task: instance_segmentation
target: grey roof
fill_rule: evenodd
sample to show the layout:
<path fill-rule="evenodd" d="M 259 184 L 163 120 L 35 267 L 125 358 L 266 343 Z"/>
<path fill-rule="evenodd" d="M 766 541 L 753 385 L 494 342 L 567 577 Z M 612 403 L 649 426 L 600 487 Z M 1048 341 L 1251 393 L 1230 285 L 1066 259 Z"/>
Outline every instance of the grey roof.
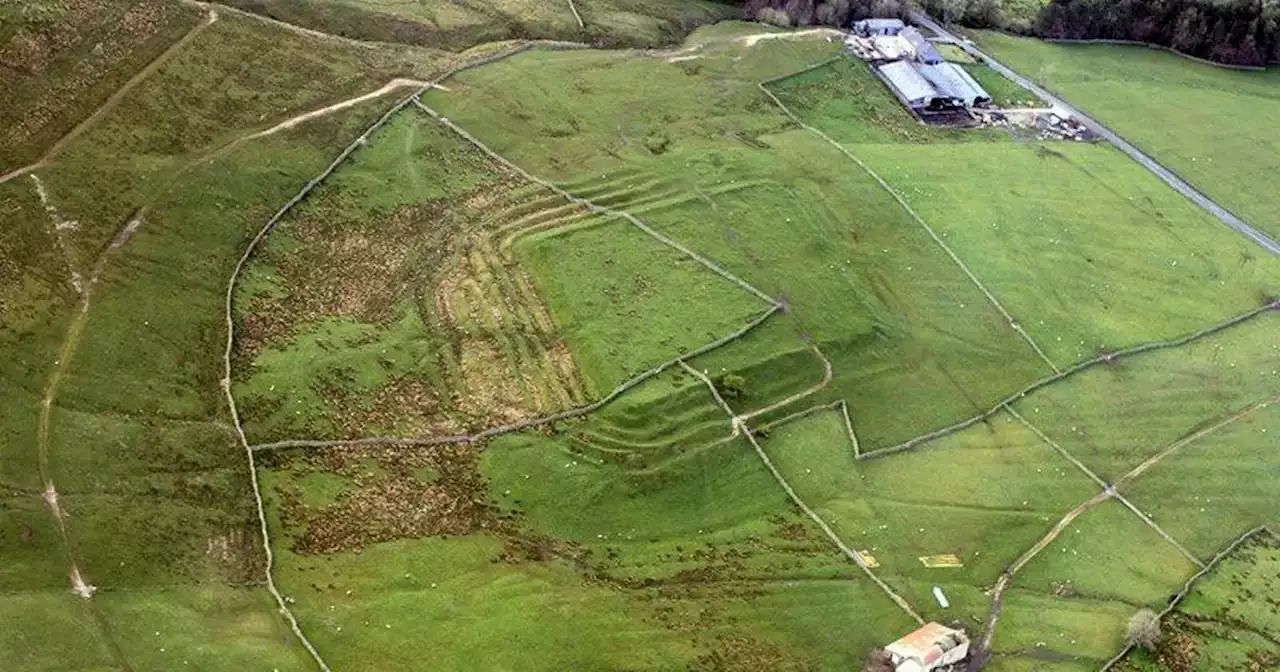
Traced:
<path fill-rule="evenodd" d="M 899 19 L 870 18 L 854 22 L 853 27 L 861 29 L 880 32 L 883 31 L 901 31 L 906 25 Z"/>
<path fill-rule="evenodd" d="M 955 64 L 946 62 L 937 64 L 919 64 L 915 66 L 921 76 L 940 92 L 961 101 L 967 106 L 991 102 L 991 97 L 972 77 L 967 71 Z"/>
<path fill-rule="evenodd" d="M 912 106 L 927 105 L 937 94 L 936 88 L 907 61 L 896 61 L 877 67 L 880 73 L 903 101 Z"/>
<path fill-rule="evenodd" d="M 943 63 L 945 60 L 933 45 L 914 27 L 907 27 L 901 31 L 900 36 L 908 40 L 912 45 L 916 53 L 916 57 L 920 62 L 928 64 L 936 64 Z"/>

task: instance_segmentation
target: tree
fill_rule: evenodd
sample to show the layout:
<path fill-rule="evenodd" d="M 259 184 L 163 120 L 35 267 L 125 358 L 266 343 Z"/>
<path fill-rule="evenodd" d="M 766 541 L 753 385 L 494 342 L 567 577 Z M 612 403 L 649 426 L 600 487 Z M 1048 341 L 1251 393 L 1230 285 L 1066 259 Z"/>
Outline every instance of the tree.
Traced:
<path fill-rule="evenodd" d="M 1141 609 L 1132 616 L 1128 624 L 1127 638 L 1128 644 L 1150 650 L 1154 650 L 1161 637 L 1160 619 L 1151 609 Z"/>
<path fill-rule="evenodd" d="M 744 377 L 736 374 L 727 374 L 720 379 L 719 390 L 722 396 L 732 399 L 739 399 L 746 396 L 746 390 L 747 382 Z"/>

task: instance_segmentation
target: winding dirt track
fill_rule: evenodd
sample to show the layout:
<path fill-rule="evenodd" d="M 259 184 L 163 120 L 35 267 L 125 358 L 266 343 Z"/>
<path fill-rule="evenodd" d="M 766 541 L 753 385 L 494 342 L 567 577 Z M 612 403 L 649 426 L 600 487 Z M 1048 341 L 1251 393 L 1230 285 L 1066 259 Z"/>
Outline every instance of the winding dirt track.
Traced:
<path fill-rule="evenodd" d="M 1081 503 L 1065 515 L 1048 533 L 1025 552 L 1000 576 L 992 592 L 992 602 L 979 647 L 980 651 L 989 651 L 1005 593 L 1015 575 L 1051 543 L 1077 518 L 1088 510 L 1109 499 L 1120 497 L 1116 489 L 1140 475 L 1165 458 L 1189 444 L 1271 405 L 1280 401 L 1280 395 L 1276 395 L 1249 405 L 1237 411 L 1221 417 L 1212 423 L 1177 440 L 1150 456 L 1108 485 L 1099 493 Z M 1208 565 L 1191 555 L 1179 544 L 1173 542 L 1183 554 L 1188 555 L 1203 571 Z M 1140 518 L 1147 522 L 1145 515 L 1139 514 Z M 1168 536 L 1157 527 L 1162 536 Z"/>
<path fill-rule="evenodd" d="M 91 114 L 80 122 L 61 138 L 34 164 L 19 168 L 0 176 L 0 184 L 45 166 L 69 144 L 113 110 L 130 92 L 167 62 L 202 32 L 218 21 L 218 13 L 210 7 L 206 7 L 207 11 L 205 18 L 134 75 Z"/>
<path fill-rule="evenodd" d="M 235 141 L 224 149 L 229 149 L 245 141 L 268 136 L 294 127 L 309 120 L 327 115 L 383 96 L 398 89 L 413 87 L 420 89 L 434 85 L 419 80 L 400 78 L 396 78 L 374 91 L 341 101 L 322 108 L 301 114 L 285 120 L 267 129 L 249 134 Z"/>
<path fill-rule="evenodd" d="M 42 496 L 58 526 L 59 535 L 69 567 L 68 574 L 73 593 L 87 600 L 95 594 L 96 588 L 84 579 L 65 522 L 65 516 L 58 502 L 58 496 L 50 461 L 50 430 L 58 390 L 75 356 L 88 316 L 92 292 L 111 255 L 129 240 L 142 222 L 143 212 L 139 211 L 117 233 L 109 247 L 100 254 L 87 280 L 82 283 L 74 269 L 70 267 L 70 281 L 76 288 L 81 300 L 79 308 L 68 327 L 53 368 L 46 383 L 39 411 L 36 448 L 39 475 L 44 487 Z M 99 627 L 117 666 L 125 670 L 132 669 L 102 616 L 93 606 L 87 606 L 88 611 Z M 37 187 L 41 200 L 48 208 L 48 198 L 34 172 L 31 176 Z"/>

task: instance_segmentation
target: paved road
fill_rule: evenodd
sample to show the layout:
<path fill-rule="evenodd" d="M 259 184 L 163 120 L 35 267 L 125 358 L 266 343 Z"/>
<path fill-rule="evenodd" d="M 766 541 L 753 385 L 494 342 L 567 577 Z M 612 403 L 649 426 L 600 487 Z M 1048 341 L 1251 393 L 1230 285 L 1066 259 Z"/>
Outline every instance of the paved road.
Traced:
<path fill-rule="evenodd" d="M 1280 243 L 1247 223 L 1196 189 L 1152 158 L 1099 122 L 976 48 L 972 43 L 951 34 L 923 12 L 911 11 L 911 18 L 913 22 L 933 30 L 936 34 L 952 41 L 973 56 L 1053 105 L 1064 110 L 1095 134 L 1105 139 L 1135 160 L 1170 186 L 1224 223 L 1252 240 L 1274 254 L 1280 254 Z"/>

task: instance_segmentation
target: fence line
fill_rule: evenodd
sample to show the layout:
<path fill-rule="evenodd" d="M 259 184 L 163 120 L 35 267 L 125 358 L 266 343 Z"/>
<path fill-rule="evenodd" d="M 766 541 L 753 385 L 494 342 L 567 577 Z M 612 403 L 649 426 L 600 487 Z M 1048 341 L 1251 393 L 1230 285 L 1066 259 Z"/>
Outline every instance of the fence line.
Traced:
<path fill-rule="evenodd" d="M 988 418 L 1023 398 L 1045 387 L 1100 364 L 1109 363 L 1148 352 L 1179 347 L 1244 323 L 1272 310 L 1280 310 L 1280 299 L 1278 299 L 1214 325 L 1172 340 L 1147 343 L 1110 353 L 1105 353 L 1094 358 L 1080 362 L 1068 368 L 1034 382 L 1000 401 L 990 409 L 970 418 L 940 429 L 919 436 L 897 445 L 862 453 L 862 459 L 871 459 L 904 451 L 960 431 Z"/>
<path fill-rule="evenodd" d="M 514 48 L 498 52 L 453 68 L 400 100 L 368 127 L 351 143 L 317 176 L 310 180 L 267 221 L 250 241 L 237 263 L 228 281 L 224 299 L 224 315 L 226 338 L 223 356 L 223 377 L 220 382 L 236 435 L 246 454 L 265 558 L 264 570 L 267 588 L 292 631 L 321 670 L 327 672 L 331 669 L 304 633 L 296 617 L 289 608 L 275 581 L 274 574 L 274 557 L 254 452 L 246 437 L 231 386 L 231 364 L 234 345 L 234 293 L 237 281 L 258 245 L 293 208 L 302 201 L 356 151 L 367 144 L 368 138 L 425 91 L 462 71 L 500 61 L 541 45 L 536 42 L 526 42 Z M 549 48 L 574 48 L 584 46 L 571 43 L 541 43 Z"/>
<path fill-rule="evenodd" d="M 776 304 L 738 330 L 704 345 L 692 351 L 661 363 L 620 384 L 604 397 L 589 404 L 550 415 L 487 429 L 475 434 L 424 438 L 374 437 L 346 440 L 287 440 L 250 446 L 250 450 L 257 452 L 293 448 L 322 448 L 364 445 L 387 445 L 407 447 L 465 443 L 479 441 L 539 426 L 570 419 L 591 413 L 606 405 L 636 386 L 676 365 L 683 365 L 685 361 L 721 347 L 746 335 L 781 310 L 781 306 Z"/>
<path fill-rule="evenodd" d="M 1245 533 L 1229 544 L 1208 562 L 1204 564 L 1203 568 L 1187 580 L 1183 587 L 1170 601 L 1168 605 L 1157 615 L 1161 620 L 1174 610 L 1185 598 L 1200 579 L 1212 571 L 1228 556 L 1242 545 L 1257 536 L 1264 534 L 1280 539 L 1272 529 L 1264 525 L 1253 529 Z M 1115 656 L 1102 665 L 1098 672 L 1107 672 L 1130 652 L 1134 647 L 1133 643 L 1127 645 Z"/>
<path fill-rule="evenodd" d="M 500 154 L 456 124 L 415 98 L 413 103 L 426 113 L 449 128 L 496 161 L 506 166 L 530 181 L 549 189 L 572 203 L 582 206 L 594 213 L 621 217 L 647 234 L 696 261 L 705 267 L 768 303 L 773 304 L 778 303 L 775 299 L 717 264 L 680 243 L 655 230 L 628 212 L 599 205 L 587 199 L 578 197 L 549 181 L 534 175 Z"/>
<path fill-rule="evenodd" d="M 761 82 L 757 86 L 763 92 L 796 124 L 827 142 L 851 160 L 870 176 L 914 219 L 957 265 L 1022 338 L 1053 371 L 1058 372 L 1059 368 L 1047 356 L 1040 347 L 962 260 L 951 249 L 934 230 L 907 202 L 904 197 L 866 163 L 828 135 L 803 121 L 772 92 L 765 83 Z M 783 80 L 795 74 L 767 81 L 771 83 Z"/>

